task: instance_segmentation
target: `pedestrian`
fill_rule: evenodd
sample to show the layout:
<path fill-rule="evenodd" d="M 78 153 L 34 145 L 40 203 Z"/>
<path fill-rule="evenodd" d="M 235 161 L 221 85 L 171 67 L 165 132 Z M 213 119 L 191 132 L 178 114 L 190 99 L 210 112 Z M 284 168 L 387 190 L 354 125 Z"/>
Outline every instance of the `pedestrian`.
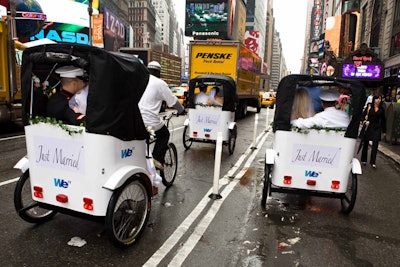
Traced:
<path fill-rule="evenodd" d="M 55 72 L 60 75 L 61 85 L 61 90 L 50 97 L 48 101 L 46 109 L 47 111 L 47 115 L 68 124 L 79 125 L 85 121 L 85 115 L 81 113 L 75 111 L 70 107 L 69 102 L 72 97 L 86 86 L 86 83 L 83 78 L 84 70 L 80 68 L 73 66 L 65 66 L 58 68 Z"/>
<path fill-rule="evenodd" d="M 167 151 L 170 134 L 168 129 L 159 115 L 159 114 L 163 100 L 166 102 L 167 106 L 172 107 L 178 110 L 178 114 L 184 114 L 185 112 L 184 107 L 179 102 L 177 97 L 172 92 L 168 86 L 167 83 L 160 79 L 161 69 L 161 65 L 155 61 L 151 61 L 147 66 L 150 73 L 149 81 L 145 90 L 139 102 L 139 107 L 143 121 L 146 127 L 150 127 L 155 133 L 156 141 L 152 153 L 154 161 L 154 165 L 159 169 L 163 169 L 164 159 L 166 151 Z"/>
<path fill-rule="evenodd" d="M 366 165 L 367 161 L 367 158 L 369 142 L 372 141 L 370 160 L 370 163 L 373 168 L 376 168 L 376 158 L 378 149 L 378 145 L 381 138 L 382 132 L 385 138 L 386 136 L 386 123 L 385 114 L 380 95 L 374 96 L 371 104 L 369 104 L 364 113 L 366 128 L 363 140 L 360 141 L 363 142 L 361 160 L 363 165 Z"/>

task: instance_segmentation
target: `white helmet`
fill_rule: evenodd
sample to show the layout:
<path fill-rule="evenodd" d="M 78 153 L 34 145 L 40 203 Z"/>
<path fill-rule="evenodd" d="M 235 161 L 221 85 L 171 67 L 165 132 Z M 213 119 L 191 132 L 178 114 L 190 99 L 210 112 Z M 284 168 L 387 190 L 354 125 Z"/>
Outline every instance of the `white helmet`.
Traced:
<path fill-rule="evenodd" d="M 149 62 L 147 67 L 150 69 L 161 70 L 161 65 L 156 61 L 152 61 L 150 62 Z"/>

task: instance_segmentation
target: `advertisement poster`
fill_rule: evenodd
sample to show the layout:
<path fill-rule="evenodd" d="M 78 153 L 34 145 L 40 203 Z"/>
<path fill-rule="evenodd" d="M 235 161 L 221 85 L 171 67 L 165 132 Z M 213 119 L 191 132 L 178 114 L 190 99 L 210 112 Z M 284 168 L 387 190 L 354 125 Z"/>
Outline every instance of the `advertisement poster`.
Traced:
<path fill-rule="evenodd" d="M 97 14 L 92 16 L 92 45 L 97 47 L 104 48 L 103 28 L 103 14 Z"/>
<path fill-rule="evenodd" d="M 118 51 L 120 47 L 125 47 L 125 27 L 122 21 L 114 14 L 108 9 L 104 7 L 103 13 L 104 11 L 104 48 L 109 51 Z"/>
<path fill-rule="evenodd" d="M 247 48 L 251 51 L 259 55 L 260 49 L 259 42 L 260 44 L 260 35 L 259 31 L 252 30 L 250 31 L 246 31 L 245 35 L 245 39 L 244 43 Z"/>

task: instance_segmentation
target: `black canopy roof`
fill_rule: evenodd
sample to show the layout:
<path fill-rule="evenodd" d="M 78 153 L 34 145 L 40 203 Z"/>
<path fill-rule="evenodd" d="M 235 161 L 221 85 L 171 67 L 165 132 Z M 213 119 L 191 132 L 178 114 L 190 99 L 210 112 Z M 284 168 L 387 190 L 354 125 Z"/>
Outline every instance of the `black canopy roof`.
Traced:
<path fill-rule="evenodd" d="M 229 76 L 217 75 L 202 75 L 190 80 L 189 84 L 188 107 L 191 108 L 195 108 L 195 88 L 200 84 L 223 86 L 223 94 L 224 100 L 222 110 L 234 112 L 235 110 L 238 99 L 236 88 L 236 84 L 234 80 Z"/>
<path fill-rule="evenodd" d="M 353 108 L 353 112 L 350 123 L 344 136 L 352 138 L 357 138 L 360 120 L 361 120 L 363 107 L 366 101 L 366 97 L 364 85 L 360 81 L 345 79 L 333 78 L 325 76 L 299 75 L 288 75 L 281 80 L 278 86 L 276 98 L 276 107 L 274 116 L 273 129 L 274 132 L 278 130 L 290 131 L 291 127 L 290 120 L 295 91 L 299 87 L 317 88 L 320 87 L 337 87 L 346 89 L 351 92 L 351 103 Z"/>
<path fill-rule="evenodd" d="M 30 113 L 32 75 L 36 74 L 42 82 L 50 74 L 49 78 L 50 84 L 54 86 L 58 80 L 58 76 L 53 72 L 56 68 L 66 65 L 73 65 L 85 69 L 89 76 L 89 86 L 86 116 L 86 131 L 92 133 L 110 135 L 123 140 L 145 139 L 149 136 L 139 112 L 138 103 L 148 83 L 149 75 L 147 68 L 134 56 L 127 54 L 112 52 L 92 46 L 73 44 L 51 44 L 28 48 L 23 52 L 23 56 L 21 76 L 23 120 L 26 125 L 30 116 L 40 115 L 46 116 L 41 107 L 43 95 L 33 94 L 33 109 Z"/>

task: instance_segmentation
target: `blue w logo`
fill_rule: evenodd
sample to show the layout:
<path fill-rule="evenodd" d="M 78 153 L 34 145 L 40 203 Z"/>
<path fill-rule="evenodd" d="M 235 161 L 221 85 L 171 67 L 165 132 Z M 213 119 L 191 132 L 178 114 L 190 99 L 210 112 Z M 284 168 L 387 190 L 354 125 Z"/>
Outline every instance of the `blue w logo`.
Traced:
<path fill-rule="evenodd" d="M 207 132 L 205 133 L 210 132 L 213 130 L 206 128 L 204 128 L 204 132 Z"/>
<path fill-rule="evenodd" d="M 318 177 L 319 174 L 318 173 L 314 171 L 306 170 L 305 172 L 305 176 L 308 177 L 314 177 L 314 178 Z"/>
<path fill-rule="evenodd" d="M 68 182 L 66 182 L 66 181 L 62 179 L 54 178 L 54 184 L 56 187 L 67 188 L 68 188 Z"/>
<path fill-rule="evenodd" d="M 132 156 L 132 151 L 134 150 L 130 149 L 125 149 L 121 150 L 121 158 L 124 158 Z"/>

